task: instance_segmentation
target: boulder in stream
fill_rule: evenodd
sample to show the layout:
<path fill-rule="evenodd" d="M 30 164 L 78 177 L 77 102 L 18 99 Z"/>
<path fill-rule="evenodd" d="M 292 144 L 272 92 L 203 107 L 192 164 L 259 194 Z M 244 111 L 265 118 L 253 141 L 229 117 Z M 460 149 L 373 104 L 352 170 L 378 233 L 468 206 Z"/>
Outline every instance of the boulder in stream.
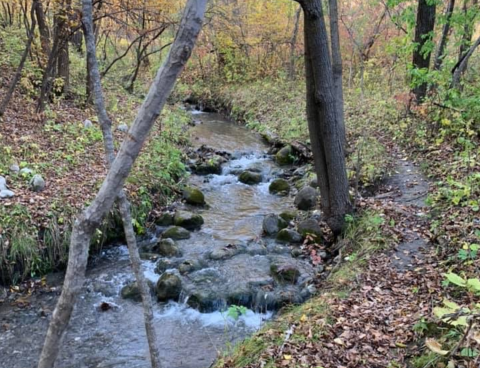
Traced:
<path fill-rule="evenodd" d="M 287 222 L 280 217 L 280 216 L 273 214 L 269 214 L 264 218 L 262 226 L 263 230 L 265 234 L 270 236 L 275 235 L 282 229 L 286 228 L 288 226 Z"/>
<path fill-rule="evenodd" d="M 283 196 L 287 195 L 290 191 L 290 184 L 284 179 L 279 178 L 274 180 L 273 180 L 269 186 L 269 191 L 271 194 L 275 194 Z"/>
<path fill-rule="evenodd" d="M 310 186 L 305 187 L 299 191 L 295 198 L 294 203 L 296 207 L 300 210 L 304 210 L 307 211 L 315 207 L 317 203 L 318 191 Z"/>
<path fill-rule="evenodd" d="M 165 239 L 169 238 L 173 240 L 180 240 L 189 239 L 191 236 L 190 232 L 186 229 L 182 227 L 176 226 L 169 226 L 162 234 L 162 238 Z"/>
<path fill-rule="evenodd" d="M 224 158 L 218 155 L 215 155 L 212 157 L 201 160 L 196 161 L 192 167 L 193 172 L 198 175 L 221 174 L 222 170 L 221 165 L 225 162 Z"/>
<path fill-rule="evenodd" d="M 279 150 L 275 156 L 275 160 L 278 165 L 282 166 L 289 165 L 294 163 L 295 159 L 293 155 L 293 151 L 291 146 L 289 145 L 288 145 Z"/>
<path fill-rule="evenodd" d="M 179 257 L 183 254 L 182 253 L 177 245 L 173 239 L 169 238 L 161 238 L 157 243 L 157 244 L 152 247 L 152 252 L 160 255 L 164 257 Z"/>
<path fill-rule="evenodd" d="M 199 189 L 195 188 L 188 187 L 183 190 L 183 198 L 188 204 L 196 206 L 203 206 L 206 204 L 204 195 Z"/>
<path fill-rule="evenodd" d="M 200 215 L 185 211 L 177 211 L 174 218 L 174 225 L 179 226 L 191 231 L 199 230 L 204 223 L 204 218 Z"/>
<path fill-rule="evenodd" d="M 155 220 L 155 224 L 159 226 L 170 226 L 174 224 L 174 214 L 170 212 L 164 212 Z"/>
<path fill-rule="evenodd" d="M 141 294 L 139 289 L 136 283 L 132 283 L 124 286 L 121 290 L 121 297 L 124 299 L 132 300 L 136 302 L 141 302 L 142 300 Z"/>
<path fill-rule="evenodd" d="M 295 211 L 285 211 L 279 214 L 279 216 L 287 222 L 293 221 L 297 216 L 297 212 Z"/>
<path fill-rule="evenodd" d="M 301 234 L 294 230 L 285 228 L 279 231 L 276 238 L 276 241 L 283 243 L 301 243 L 303 238 Z"/>
<path fill-rule="evenodd" d="M 283 262 L 272 262 L 270 269 L 273 276 L 280 282 L 284 283 L 295 284 L 298 279 L 300 275 L 300 271 L 298 269 L 294 264 Z"/>
<path fill-rule="evenodd" d="M 248 171 L 243 171 L 239 176 L 239 181 L 245 184 L 252 185 L 259 184 L 262 180 L 262 174 L 256 172 L 250 171 L 246 170 Z"/>
<path fill-rule="evenodd" d="M 182 291 L 182 281 L 179 275 L 175 273 L 171 272 L 164 272 L 158 281 L 155 289 L 158 300 L 165 302 L 171 300 L 178 301 L 179 298 Z"/>

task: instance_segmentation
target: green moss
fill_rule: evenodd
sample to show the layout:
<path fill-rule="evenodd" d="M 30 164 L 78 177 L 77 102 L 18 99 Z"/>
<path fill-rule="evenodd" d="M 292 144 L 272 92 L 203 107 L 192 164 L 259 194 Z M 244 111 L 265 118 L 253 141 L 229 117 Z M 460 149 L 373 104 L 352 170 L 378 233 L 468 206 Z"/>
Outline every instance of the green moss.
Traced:
<path fill-rule="evenodd" d="M 287 195 L 288 194 L 290 190 L 290 186 L 288 182 L 286 180 L 278 178 L 278 179 L 273 180 L 269 187 L 269 192 L 273 194 L 283 195 Z"/>

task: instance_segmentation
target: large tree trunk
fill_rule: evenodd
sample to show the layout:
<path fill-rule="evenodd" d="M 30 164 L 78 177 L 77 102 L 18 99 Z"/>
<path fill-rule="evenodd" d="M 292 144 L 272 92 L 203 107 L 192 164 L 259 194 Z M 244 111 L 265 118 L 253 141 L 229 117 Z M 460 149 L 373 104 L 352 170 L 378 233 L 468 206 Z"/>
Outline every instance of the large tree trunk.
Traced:
<path fill-rule="evenodd" d="M 27 58 L 30 52 L 32 43 L 35 35 L 36 19 L 35 21 L 34 13 L 39 4 L 39 0 L 33 0 L 31 10 L 31 24 L 30 28 L 27 42 L 22 57 L 18 66 L 15 74 L 11 82 L 8 90 L 4 98 L 0 104 L 0 117 L 3 116 L 16 87 L 21 77 L 24 66 Z"/>
<path fill-rule="evenodd" d="M 343 228 L 345 215 L 351 212 L 344 152 L 344 144 L 345 138 L 342 131 L 338 113 L 338 106 L 335 100 L 335 88 L 327 34 L 321 0 L 299 0 L 304 12 L 305 59 L 306 71 L 307 103 L 307 116 L 312 149 L 321 195 L 321 204 L 327 223 L 335 234 L 339 234 Z"/>
<path fill-rule="evenodd" d="M 451 26 L 451 19 L 453 12 L 455 4 L 455 0 L 450 0 L 445 11 L 445 23 L 443 27 L 442 33 L 438 48 L 435 56 L 434 65 L 434 70 L 440 70 L 443 61 L 448 38 Z"/>
<path fill-rule="evenodd" d="M 38 25 L 40 35 L 41 45 L 43 52 L 46 58 L 50 53 L 50 33 L 43 8 L 41 0 L 35 10 L 36 18 Z"/>
<path fill-rule="evenodd" d="M 118 202 L 121 214 L 132 266 L 142 298 L 144 309 L 145 324 L 151 359 L 152 367 L 157 368 L 161 367 L 156 333 L 153 324 L 153 317 L 152 300 L 149 288 L 143 273 L 130 211 L 130 205 L 127 199 L 125 191 L 121 190 L 119 195 Z M 83 0 L 83 19 L 87 51 L 87 62 L 89 65 L 91 84 L 93 88 L 95 106 L 104 137 L 104 144 L 107 162 L 110 166 L 115 159 L 114 145 L 114 141 L 111 129 L 112 123 L 106 111 L 96 53 L 95 38 L 93 28 L 92 0 Z"/>
<path fill-rule="evenodd" d="M 55 17 L 55 30 L 57 33 L 56 37 L 58 37 L 60 46 L 58 52 L 56 64 L 56 77 L 63 79 L 62 93 L 67 94 L 69 89 L 70 79 L 69 56 L 69 40 L 70 36 L 69 23 L 71 20 L 71 0 L 67 0 L 62 3 L 62 8 Z"/>
<path fill-rule="evenodd" d="M 429 69 L 431 56 L 431 51 L 424 49 L 424 46 L 431 41 L 434 29 L 435 21 L 436 6 L 435 1 L 427 0 L 419 0 L 415 32 L 415 49 L 413 53 L 413 66 L 417 69 Z M 415 96 L 417 103 L 421 103 L 425 98 L 428 86 L 426 82 L 420 82 L 414 87 L 412 92 Z"/>
<path fill-rule="evenodd" d="M 337 110 L 340 128 L 345 140 L 344 144 L 346 147 L 346 133 L 344 117 L 343 79 L 343 69 L 341 53 L 340 42 L 338 19 L 338 7 L 337 0 L 329 0 L 329 11 L 330 27 L 331 41 L 332 61 L 332 65 L 335 93 L 335 98 L 337 105 Z"/>
<path fill-rule="evenodd" d="M 202 25 L 207 0 L 188 0 L 178 32 L 165 62 L 159 70 L 155 79 L 145 99 L 125 140 L 122 144 L 118 153 L 97 195 L 88 208 L 79 216 L 75 222 L 71 236 L 69 259 L 64 285 L 50 323 L 45 342 L 39 362 L 38 368 L 52 368 L 61 347 L 61 341 L 67 327 L 77 298 L 85 281 L 85 273 L 88 257 L 88 250 L 91 239 L 94 232 L 113 205 L 129 174 L 152 127 L 162 110 L 179 74 L 190 57 Z"/>

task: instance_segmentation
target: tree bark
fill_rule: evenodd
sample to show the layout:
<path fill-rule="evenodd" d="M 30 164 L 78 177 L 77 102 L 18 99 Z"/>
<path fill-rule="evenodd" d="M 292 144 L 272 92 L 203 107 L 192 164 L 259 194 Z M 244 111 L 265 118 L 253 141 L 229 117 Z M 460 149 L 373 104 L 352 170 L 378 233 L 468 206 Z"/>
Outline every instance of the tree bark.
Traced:
<path fill-rule="evenodd" d="M 105 179 L 97 195 L 89 207 L 85 209 L 75 222 L 71 236 L 70 250 L 67 270 L 63 289 L 52 317 L 41 356 L 39 360 L 38 368 L 53 368 L 61 346 L 61 341 L 71 316 L 75 303 L 84 283 L 85 273 L 88 257 L 88 249 L 93 233 L 113 205 L 129 174 L 152 127 L 162 110 L 179 74 L 183 69 L 191 54 L 202 25 L 207 0 L 188 0 L 181 23 L 174 42 L 164 63 L 158 72 L 128 134 L 111 166 Z"/>
<path fill-rule="evenodd" d="M 297 36 L 298 36 L 299 27 L 301 11 L 301 7 L 299 7 L 296 12 L 295 17 L 294 29 L 290 43 L 290 57 L 288 69 L 288 76 L 289 80 L 294 80 L 295 78 L 295 52 Z"/>
<path fill-rule="evenodd" d="M 472 0 L 472 4 L 469 9 L 468 4 L 469 0 L 464 0 L 463 6 L 464 18 L 464 28 L 462 36 L 462 40 L 459 49 L 458 60 L 457 65 L 460 65 L 464 57 L 469 50 L 470 46 L 471 46 L 474 28 L 474 24 L 475 18 L 478 12 L 477 5 L 478 7 L 478 0 Z M 461 74 L 456 77 L 461 80 L 461 76 L 466 70 L 468 66 L 468 59 L 467 62 L 463 63 L 462 68 L 457 72 Z M 451 82 L 455 84 L 455 81 Z"/>
<path fill-rule="evenodd" d="M 453 12 L 455 4 L 455 0 L 450 0 L 445 11 L 445 23 L 443 27 L 442 33 L 438 48 L 435 56 L 434 65 L 434 70 L 440 70 L 443 62 L 446 47 L 451 26 L 451 19 Z"/>
<path fill-rule="evenodd" d="M 30 28 L 27 42 L 22 57 L 18 66 L 15 74 L 11 82 L 7 92 L 4 98 L 0 104 L 0 117 L 3 116 L 18 83 L 21 77 L 24 66 L 27 58 L 30 52 L 32 43 L 35 35 L 36 19 L 35 21 L 34 13 L 39 4 L 39 0 L 33 0 L 31 10 L 31 24 Z"/>
<path fill-rule="evenodd" d="M 46 58 L 50 53 L 50 33 L 43 8 L 42 2 L 40 1 L 35 11 L 37 21 L 40 35 L 41 47 Z"/>
<path fill-rule="evenodd" d="M 459 88 L 460 86 L 461 78 L 463 74 L 467 67 L 469 58 L 472 56 L 476 48 L 480 46 L 480 36 L 476 41 L 470 48 L 463 57 L 456 65 L 453 70 L 452 87 L 455 88 Z"/>
<path fill-rule="evenodd" d="M 435 21 L 436 5 L 434 0 L 419 0 L 417 12 L 417 16 L 415 32 L 415 49 L 413 53 L 413 66 L 417 69 L 429 69 L 431 56 L 431 51 L 427 50 L 424 50 L 424 46 L 431 41 L 434 29 Z M 414 87 L 412 91 L 415 97 L 417 103 L 422 103 L 426 96 L 427 88 L 428 86 L 426 82 L 421 82 Z"/>
<path fill-rule="evenodd" d="M 345 139 L 344 144 L 346 147 L 346 133 L 344 117 L 343 79 L 343 69 L 340 42 L 338 19 L 338 5 L 337 0 L 329 0 L 329 12 L 331 41 L 332 61 L 332 66 L 335 95 L 335 101 L 337 105 L 337 111 L 339 122 L 339 126 L 342 132 L 341 133 Z"/>
<path fill-rule="evenodd" d="M 342 231 L 344 224 L 344 218 L 352 209 L 349 197 L 344 150 L 344 144 L 345 138 L 342 131 L 338 113 L 338 106 L 335 100 L 335 88 L 327 34 L 321 0 L 299 0 L 304 12 L 305 60 L 307 96 L 307 115 L 312 151 L 321 194 L 321 204 L 327 223 L 336 236 Z"/>
<path fill-rule="evenodd" d="M 140 258 L 133 226 L 129 203 L 125 192 L 121 190 L 117 201 L 119 206 L 132 265 L 135 275 L 138 287 L 141 294 L 143 303 L 146 332 L 149 346 L 151 362 L 153 368 L 160 368 L 161 366 L 156 333 L 153 324 L 154 316 L 153 318 L 152 300 L 149 288 L 142 271 Z M 93 28 L 92 0 L 83 0 L 83 19 L 87 51 L 87 62 L 89 65 L 91 84 L 93 87 L 94 103 L 101 127 L 104 139 L 104 146 L 108 165 L 110 166 L 115 158 L 114 145 L 114 141 L 111 129 L 112 123 L 106 111 L 96 53 L 95 38 Z"/>

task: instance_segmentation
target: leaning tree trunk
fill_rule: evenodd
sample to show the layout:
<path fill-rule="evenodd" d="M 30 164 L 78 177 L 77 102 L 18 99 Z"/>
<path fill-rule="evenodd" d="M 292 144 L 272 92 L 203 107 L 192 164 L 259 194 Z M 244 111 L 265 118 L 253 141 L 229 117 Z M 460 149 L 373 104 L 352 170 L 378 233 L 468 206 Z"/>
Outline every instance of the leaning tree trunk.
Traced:
<path fill-rule="evenodd" d="M 461 78 L 467 67 L 469 59 L 473 54 L 476 48 L 480 46 L 480 36 L 476 41 L 470 48 L 463 57 L 455 66 L 453 69 L 452 87 L 455 88 L 460 88 L 460 86 Z"/>
<path fill-rule="evenodd" d="M 207 0 L 188 0 L 180 26 L 174 42 L 164 63 L 158 72 L 128 134 L 111 166 L 103 183 L 95 198 L 76 220 L 72 231 L 68 264 L 64 285 L 50 323 L 45 342 L 39 362 L 38 368 L 52 368 L 60 350 L 62 338 L 66 330 L 77 298 L 85 281 L 85 273 L 88 257 L 88 248 L 94 232 L 113 205 L 124 184 L 141 149 L 152 127 L 162 110 L 178 76 L 190 57 L 202 25 Z"/>
<path fill-rule="evenodd" d="M 431 56 L 431 51 L 428 49 L 424 49 L 424 46 L 431 41 L 435 23 L 436 3 L 431 0 L 419 0 L 415 32 L 415 49 L 413 53 L 413 66 L 417 69 L 429 69 Z M 412 91 L 415 97 L 417 103 L 421 103 L 425 99 L 428 85 L 425 81 L 421 81 L 414 87 Z"/>
<path fill-rule="evenodd" d="M 345 140 L 344 144 L 346 147 L 346 133 L 344 117 L 344 108 L 343 85 L 343 70 L 341 53 L 338 20 L 338 5 L 337 0 L 329 0 L 329 12 L 331 41 L 332 61 L 332 67 L 335 92 L 335 98 L 337 105 L 337 112 L 341 131 L 342 129 L 342 134 Z"/>
<path fill-rule="evenodd" d="M 341 126 L 340 117 L 338 113 L 338 106 L 335 100 L 335 88 L 329 49 L 327 32 L 323 13 L 321 0 L 299 0 L 304 12 L 305 59 L 307 96 L 307 117 L 314 161 L 320 189 L 321 199 L 321 204 L 327 223 L 335 234 L 339 234 L 343 228 L 345 215 L 351 212 L 344 152 L 344 143 L 345 139 Z"/>
<path fill-rule="evenodd" d="M 34 13 L 39 4 L 39 0 L 34 0 L 32 4 L 31 11 L 31 24 L 30 28 L 27 42 L 22 57 L 18 66 L 15 74 L 11 82 L 7 92 L 4 98 L 0 104 L 0 117 L 4 115 L 6 109 L 18 83 L 21 77 L 24 66 L 27 58 L 30 52 L 32 43 L 35 35 L 36 20 L 35 19 Z"/>
<path fill-rule="evenodd" d="M 125 192 L 122 189 L 119 194 L 118 203 L 122 219 L 131 261 L 137 282 L 142 298 L 144 310 L 145 325 L 149 347 L 152 366 L 154 368 L 160 368 L 161 366 L 156 333 L 154 328 L 153 319 L 152 299 L 149 288 L 141 268 L 141 263 L 131 217 L 130 206 Z M 112 123 L 106 111 L 96 53 L 95 38 L 93 28 L 92 0 L 83 0 L 83 21 L 85 34 L 87 53 L 87 62 L 89 65 L 91 84 L 93 88 L 94 102 L 104 138 L 104 144 L 107 162 L 111 165 L 115 158 L 114 145 L 114 141 L 111 129 Z"/>
<path fill-rule="evenodd" d="M 445 11 L 445 23 L 443 27 L 442 33 L 438 48 L 435 56 L 434 65 L 434 70 L 440 70 L 443 62 L 446 47 L 449 33 L 451 26 L 451 19 L 453 12 L 455 4 L 455 0 L 450 0 Z"/>

